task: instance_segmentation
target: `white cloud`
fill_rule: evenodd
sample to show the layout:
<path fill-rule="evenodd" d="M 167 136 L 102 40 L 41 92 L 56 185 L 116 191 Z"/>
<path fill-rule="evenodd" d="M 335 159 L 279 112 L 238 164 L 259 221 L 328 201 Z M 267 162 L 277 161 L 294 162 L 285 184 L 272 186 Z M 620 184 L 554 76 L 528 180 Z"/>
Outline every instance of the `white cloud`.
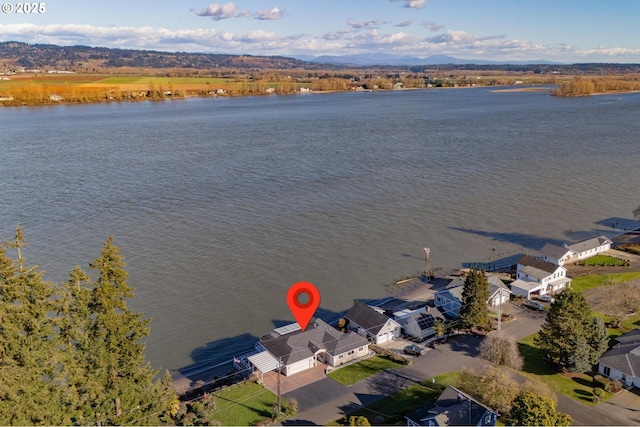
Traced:
<path fill-rule="evenodd" d="M 426 0 L 389 0 L 392 2 L 404 1 L 404 6 L 402 7 L 409 8 L 419 9 L 423 8 L 426 4 Z"/>
<path fill-rule="evenodd" d="M 413 19 L 410 19 L 395 25 L 397 27 L 408 27 L 412 25 L 414 21 Z"/>
<path fill-rule="evenodd" d="M 349 19 L 347 22 L 348 25 L 355 29 L 361 29 L 365 28 L 376 27 L 380 24 L 380 20 L 377 19 L 368 21 L 357 21 Z"/>
<path fill-rule="evenodd" d="M 257 12 L 256 17 L 257 19 L 264 20 L 278 20 L 283 18 L 284 16 L 284 11 L 280 9 L 277 7 L 273 7 L 266 10 L 262 10 Z"/>
<path fill-rule="evenodd" d="M 217 3 L 216 4 L 212 4 L 206 8 L 196 12 L 196 15 L 206 17 L 210 17 L 214 20 L 218 20 L 227 19 L 239 15 L 238 9 L 234 3 L 229 2 L 222 5 Z"/>
<path fill-rule="evenodd" d="M 436 32 L 446 27 L 444 25 L 438 24 L 434 22 L 429 22 L 431 21 L 423 23 L 423 27 L 425 28 L 429 31 Z"/>

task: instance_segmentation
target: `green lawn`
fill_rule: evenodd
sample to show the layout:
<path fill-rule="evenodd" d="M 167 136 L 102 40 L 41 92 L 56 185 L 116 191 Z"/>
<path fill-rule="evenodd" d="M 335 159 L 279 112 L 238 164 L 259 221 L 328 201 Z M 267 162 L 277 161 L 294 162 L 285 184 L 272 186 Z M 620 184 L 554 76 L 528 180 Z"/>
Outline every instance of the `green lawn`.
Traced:
<path fill-rule="evenodd" d="M 599 275 L 589 275 L 577 277 L 572 279 L 571 286 L 574 289 L 581 292 L 585 290 L 595 288 L 603 285 L 605 281 L 609 279 L 615 282 L 626 282 L 640 277 L 640 272 L 627 272 L 623 273 L 619 273 Z"/>
<path fill-rule="evenodd" d="M 454 384 L 458 376 L 457 372 L 437 376 L 434 383 L 429 380 L 419 384 L 414 385 L 402 390 L 394 395 L 386 397 L 366 407 L 357 410 L 349 416 L 328 424 L 331 425 L 348 425 L 348 417 L 353 416 L 363 416 L 367 417 L 371 425 L 406 425 L 406 421 L 404 417 L 410 413 L 426 405 L 433 403 L 447 386 Z"/>
<path fill-rule="evenodd" d="M 381 371 L 391 368 L 396 368 L 402 366 L 386 358 L 378 356 L 374 356 L 372 357 L 348 366 L 339 369 L 329 373 L 327 376 L 332 379 L 344 385 L 352 385 Z"/>
<path fill-rule="evenodd" d="M 209 418 L 219 421 L 221 425 L 237 426 L 235 425 L 245 426 L 254 424 L 259 421 L 272 416 L 271 409 L 277 402 L 277 396 L 258 383 L 244 383 L 244 384 L 233 386 L 216 393 L 214 398 L 215 402 L 215 410 Z"/>
<path fill-rule="evenodd" d="M 627 263 L 620 259 L 616 258 L 606 255 L 601 254 L 585 260 L 580 263 L 580 264 L 588 266 L 623 266 Z"/>
<path fill-rule="evenodd" d="M 536 333 L 518 341 L 518 348 L 524 360 L 524 364 L 522 370 L 522 374 L 535 380 L 543 382 L 550 386 L 553 390 L 586 404 L 593 405 L 592 399 L 593 381 L 592 376 L 585 374 L 574 374 L 568 376 L 557 373 L 553 366 L 545 361 L 534 343 L 534 339 L 538 334 Z M 607 392 L 602 401 L 605 401 L 613 395 Z"/>

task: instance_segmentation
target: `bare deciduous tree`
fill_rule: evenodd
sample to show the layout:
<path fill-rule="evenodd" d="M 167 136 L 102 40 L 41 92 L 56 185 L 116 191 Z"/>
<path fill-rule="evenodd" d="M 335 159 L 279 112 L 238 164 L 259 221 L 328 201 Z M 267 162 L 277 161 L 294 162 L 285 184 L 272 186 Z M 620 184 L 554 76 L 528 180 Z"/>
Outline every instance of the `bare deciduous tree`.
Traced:
<path fill-rule="evenodd" d="M 611 322 L 611 326 L 615 327 L 619 327 L 621 323 L 627 315 L 635 313 L 640 310 L 640 281 L 635 280 L 631 281 L 618 283 L 608 279 L 600 289 L 599 296 L 603 306 L 604 312 L 612 318 Z"/>
<path fill-rule="evenodd" d="M 521 369 L 523 361 L 516 344 L 514 340 L 497 334 L 493 334 L 485 337 L 479 348 L 481 357 L 482 357 L 495 365 L 504 366 L 517 370 Z"/>

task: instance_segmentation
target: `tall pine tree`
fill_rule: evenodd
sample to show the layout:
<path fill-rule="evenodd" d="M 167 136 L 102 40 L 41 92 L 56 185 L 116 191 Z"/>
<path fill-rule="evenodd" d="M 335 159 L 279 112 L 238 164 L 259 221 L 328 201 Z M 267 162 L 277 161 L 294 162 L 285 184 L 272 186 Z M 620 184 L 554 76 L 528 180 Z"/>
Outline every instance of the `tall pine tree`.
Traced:
<path fill-rule="evenodd" d="M 488 282 L 484 271 L 480 271 L 475 268 L 470 270 L 466 278 L 463 286 L 462 299 L 462 303 L 459 316 L 460 325 L 464 328 L 469 328 L 478 327 L 486 329 L 490 329 L 490 322 L 487 309 L 487 301 L 489 297 Z"/>
<path fill-rule="evenodd" d="M 134 295 L 127 283 L 127 275 L 123 258 L 110 239 L 104 245 L 101 256 L 91 264 L 98 274 L 94 282 L 77 266 L 66 283 L 60 286 L 44 281 L 36 266 L 27 266 L 23 252 L 26 243 L 18 227 L 14 241 L 0 245 L 0 425 L 66 425 L 113 424 L 160 425 L 175 410 L 176 398 L 168 372 L 163 378 L 155 378 L 158 373 L 145 360 L 143 339 L 149 334 L 148 321 L 127 308 L 126 300 Z M 17 254 L 17 262 L 6 253 L 13 249 Z"/>
<path fill-rule="evenodd" d="M 545 321 L 535 341 L 546 359 L 557 365 L 573 372 L 584 372 L 590 369 L 607 349 L 608 336 L 602 320 L 593 315 L 589 304 L 581 293 L 570 289 L 566 289 L 555 298 L 555 302 L 551 305 Z"/>

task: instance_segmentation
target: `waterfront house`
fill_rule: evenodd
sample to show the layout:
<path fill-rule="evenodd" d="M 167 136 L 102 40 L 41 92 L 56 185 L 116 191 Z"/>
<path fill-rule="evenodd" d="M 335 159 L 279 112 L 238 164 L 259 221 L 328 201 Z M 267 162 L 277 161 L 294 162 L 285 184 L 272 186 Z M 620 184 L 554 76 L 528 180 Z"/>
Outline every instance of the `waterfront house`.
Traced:
<path fill-rule="evenodd" d="M 454 319 L 458 317 L 462 303 L 462 295 L 464 288 L 465 278 L 461 277 L 456 277 L 442 290 L 438 292 L 434 295 L 434 303 L 436 307 L 441 309 L 446 315 Z M 487 275 L 489 297 L 487 301 L 487 307 L 496 307 L 501 304 L 508 302 L 510 298 L 511 292 L 496 275 Z"/>
<path fill-rule="evenodd" d="M 516 281 L 511 284 L 511 290 L 514 295 L 524 296 L 528 298 L 533 294 L 541 295 L 557 293 L 570 286 L 571 279 L 566 276 L 567 270 L 563 266 L 557 265 L 529 255 L 523 255 L 517 260 L 516 277 Z M 530 283 L 525 286 L 521 286 L 522 282 L 516 282 L 519 280 Z"/>
<path fill-rule="evenodd" d="M 429 307 L 421 307 L 414 310 L 407 309 L 396 312 L 393 313 L 394 318 L 401 326 L 404 334 L 415 338 L 419 340 L 423 340 L 436 334 L 435 323 L 438 319 L 445 321 L 439 311 L 435 310 L 432 314 L 428 308 Z"/>
<path fill-rule="evenodd" d="M 578 258 L 578 253 L 571 249 L 566 246 L 558 246 L 550 243 L 546 243 L 540 250 L 541 259 L 550 263 L 561 266 L 566 263 L 575 262 Z"/>
<path fill-rule="evenodd" d="M 613 242 L 604 235 L 599 236 L 581 241 L 568 245 L 567 248 L 577 253 L 577 260 L 580 260 L 588 258 L 610 249 Z"/>
<path fill-rule="evenodd" d="M 320 319 L 313 319 L 303 332 L 297 323 L 292 324 L 276 329 L 271 333 L 262 337 L 256 347 L 261 352 L 248 358 L 259 371 L 266 373 L 261 368 L 268 371 L 276 369 L 280 365 L 281 372 L 285 375 L 289 376 L 317 366 L 320 362 L 334 367 L 365 356 L 369 353 L 369 342 L 354 332 L 342 333 Z M 261 361 L 262 365 L 258 366 Z"/>
<path fill-rule="evenodd" d="M 602 375 L 606 376 L 613 380 L 620 380 L 625 386 L 631 386 L 640 387 L 640 329 L 635 329 L 616 338 L 617 344 L 611 349 L 603 354 L 599 361 L 598 368 L 598 372 Z"/>
<path fill-rule="evenodd" d="M 356 302 L 344 317 L 349 321 L 348 327 L 359 334 L 372 340 L 375 344 L 379 345 L 391 340 L 399 338 L 401 333 L 401 324 L 375 309 L 360 301 Z"/>
<path fill-rule="evenodd" d="M 448 386 L 442 393 L 437 400 L 434 405 L 426 406 L 406 416 L 407 426 L 495 426 L 497 420 L 498 412 L 482 404 L 458 389 L 452 386 Z"/>

